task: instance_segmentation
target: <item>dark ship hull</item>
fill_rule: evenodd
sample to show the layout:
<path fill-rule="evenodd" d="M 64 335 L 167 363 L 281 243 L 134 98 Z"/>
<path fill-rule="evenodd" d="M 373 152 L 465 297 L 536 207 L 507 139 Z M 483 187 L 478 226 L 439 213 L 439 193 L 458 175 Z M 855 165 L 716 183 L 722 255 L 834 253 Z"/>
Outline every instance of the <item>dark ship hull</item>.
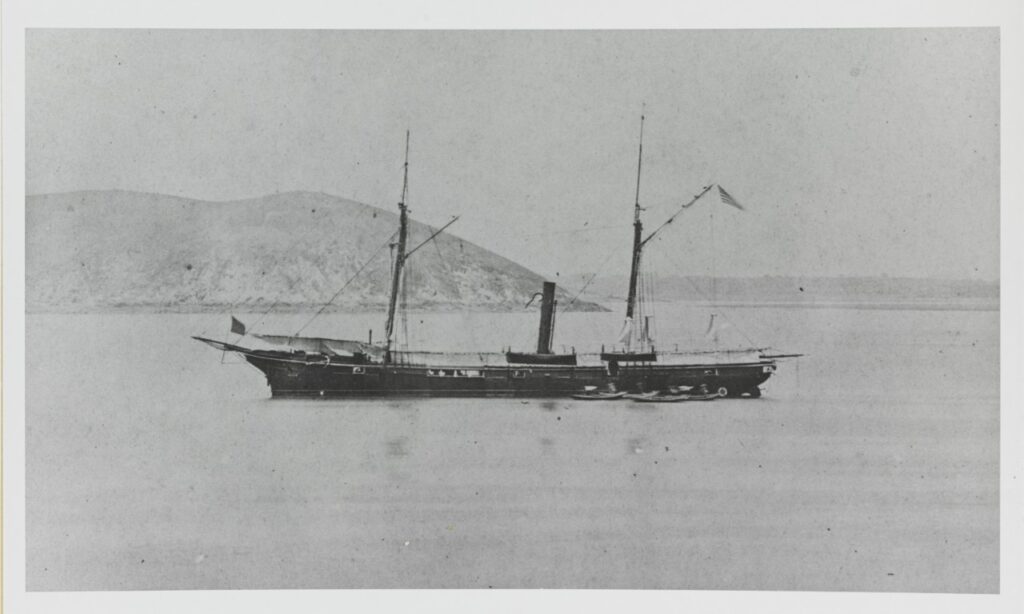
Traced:
<path fill-rule="evenodd" d="M 590 365 L 500 364 L 505 354 L 472 354 L 484 360 L 484 364 L 409 364 L 399 352 L 389 364 L 369 362 L 365 359 L 290 351 L 255 350 L 204 338 L 196 338 L 220 350 L 238 353 L 264 374 L 273 397 L 375 397 L 379 396 L 496 397 L 566 397 L 590 387 L 636 391 L 663 390 L 671 387 L 704 385 L 727 396 L 759 395 L 758 386 L 774 373 L 776 365 L 772 359 L 756 359 L 749 362 L 696 362 L 685 364 L 663 364 L 656 362 L 612 362 Z M 659 360 L 671 360 L 672 355 L 661 354 Z"/>

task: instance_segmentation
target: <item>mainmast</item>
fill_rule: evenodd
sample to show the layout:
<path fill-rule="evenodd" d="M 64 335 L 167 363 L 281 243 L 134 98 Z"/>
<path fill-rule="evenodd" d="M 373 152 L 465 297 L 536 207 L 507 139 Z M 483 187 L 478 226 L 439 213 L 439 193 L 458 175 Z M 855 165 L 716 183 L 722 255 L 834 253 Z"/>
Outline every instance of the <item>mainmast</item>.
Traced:
<path fill-rule="evenodd" d="M 641 208 L 639 202 L 640 185 L 642 162 L 642 145 L 644 116 L 642 112 L 641 118 L 639 151 L 638 156 L 637 179 L 634 216 L 634 237 L 626 314 L 627 321 L 633 320 L 637 296 L 637 286 L 642 246 L 642 236 L 643 226 L 640 218 Z"/>
<path fill-rule="evenodd" d="M 394 263 L 386 326 L 386 332 L 385 336 L 387 352 L 386 356 L 390 354 L 393 338 L 395 315 L 404 262 L 406 258 L 406 249 L 408 218 L 406 202 L 408 181 L 409 131 L 407 130 L 406 138 L 405 157 L 403 172 L 403 187 L 400 201 L 398 205 L 400 213 L 400 223 L 398 240 Z"/>

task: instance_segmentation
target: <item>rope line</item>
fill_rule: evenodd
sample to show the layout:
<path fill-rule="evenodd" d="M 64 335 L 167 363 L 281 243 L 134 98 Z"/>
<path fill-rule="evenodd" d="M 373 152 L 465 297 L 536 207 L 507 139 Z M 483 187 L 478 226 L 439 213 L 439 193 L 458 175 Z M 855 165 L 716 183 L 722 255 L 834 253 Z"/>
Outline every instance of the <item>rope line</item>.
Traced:
<path fill-rule="evenodd" d="M 579 297 L 596 278 L 604 268 L 612 256 L 616 255 L 615 251 L 609 249 L 609 254 L 599 266 L 596 272 L 593 273 L 590 277 L 568 303 L 560 308 L 560 311 L 565 311 L 568 307 L 572 306 Z"/>
<path fill-rule="evenodd" d="M 715 312 L 729 322 L 744 338 L 752 347 L 755 345 L 754 341 L 748 337 L 736 323 L 723 312 Z M 711 303 L 713 307 L 717 307 L 715 301 L 709 299 L 705 293 L 701 291 L 700 287 L 688 276 L 684 277 L 698 295 L 705 300 Z"/>
<path fill-rule="evenodd" d="M 351 276 L 339 290 L 301 327 L 298 330 L 292 337 L 296 337 L 310 324 L 318 317 L 322 314 L 325 309 L 348 287 L 377 256 L 383 248 L 389 245 L 395 234 L 392 234 L 356 272 L 353 276 Z"/>
<path fill-rule="evenodd" d="M 211 313 L 204 319 L 208 322 L 199 334 L 201 336 L 205 336 L 208 330 L 215 325 L 214 319 L 218 319 L 224 315 L 233 314 L 244 303 L 249 299 L 243 298 L 231 302 L 224 308 Z M 270 307 L 261 313 L 258 320 L 252 326 L 248 326 L 248 332 L 252 332 L 264 323 L 266 316 L 278 306 L 282 301 L 282 297 L 286 296 L 295 286 L 299 282 L 301 278 L 295 277 L 288 285 L 285 289 L 279 292 Z M 289 256 L 301 246 L 301 242 L 294 242 L 282 255 L 282 260 Z M 321 203 L 328 207 L 334 206 L 338 203 L 331 202 Z"/>

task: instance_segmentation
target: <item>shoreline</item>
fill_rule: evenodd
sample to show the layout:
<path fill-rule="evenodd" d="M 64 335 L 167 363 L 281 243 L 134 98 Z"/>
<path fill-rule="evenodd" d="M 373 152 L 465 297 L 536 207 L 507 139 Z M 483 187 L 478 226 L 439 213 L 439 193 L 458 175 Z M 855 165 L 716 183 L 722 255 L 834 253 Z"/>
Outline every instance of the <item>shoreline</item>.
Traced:
<path fill-rule="evenodd" d="M 823 309 L 939 311 L 1000 311 L 1001 303 L 998 299 L 967 299 L 958 297 L 945 300 L 937 299 L 879 300 L 849 301 L 837 300 L 815 301 L 721 301 L 714 303 L 707 301 L 658 301 L 703 308 L 770 309 Z M 268 309 L 266 305 L 209 304 L 183 305 L 129 304 L 64 307 L 47 305 L 26 307 L 26 315 L 121 314 L 207 314 L 232 312 L 242 314 L 261 313 Z M 423 306 L 407 310 L 411 314 L 448 313 L 526 313 L 525 309 L 507 305 L 479 305 L 463 306 L 446 304 Z M 375 304 L 341 306 L 325 309 L 324 314 L 358 314 L 382 311 L 386 306 Z M 276 314 L 299 314 L 316 312 L 321 306 L 302 304 L 276 305 L 273 310 Z M 585 303 L 583 308 L 568 309 L 559 313 L 607 313 L 616 311 L 607 304 Z M 588 304 L 598 307 L 589 309 Z"/>

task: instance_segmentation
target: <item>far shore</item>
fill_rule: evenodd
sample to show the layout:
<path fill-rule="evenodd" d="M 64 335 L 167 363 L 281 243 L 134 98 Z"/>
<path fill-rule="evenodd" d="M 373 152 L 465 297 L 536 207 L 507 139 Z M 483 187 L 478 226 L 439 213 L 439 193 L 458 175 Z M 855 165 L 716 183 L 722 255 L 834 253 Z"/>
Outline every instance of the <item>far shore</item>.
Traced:
<path fill-rule="evenodd" d="M 704 308 L 744 309 L 752 308 L 805 309 L 905 310 L 940 311 L 1000 311 L 1000 301 L 996 298 L 958 297 L 919 299 L 896 298 L 879 300 L 877 296 L 870 299 L 855 300 L 749 301 L 719 301 L 714 303 L 703 300 L 679 300 L 670 302 Z M 57 314 L 148 314 L 235 313 L 262 313 L 270 309 L 271 305 L 255 304 L 198 304 L 176 305 L 148 304 L 117 304 L 113 305 L 33 305 L 26 308 L 26 313 L 32 315 Z M 468 305 L 437 304 L 419 306 L 408 309 L 409 313 L 452 313 L 467 312 L 490 313 L 522 313 L 523 307 L 502 304 L 494 305 Z M 375 304 L 329 306 L 323 313 L 368 313 L 385 310 L 387 306 Z M 620 302 L 613 300 L 597 303 L 591 299 L 582 308 L 568 307 L 564 312 L 613 312 Z M 317 312 L 322 305 L 302 304 L 280 304 L 273 306 L 273 312 L 280 314 L 299 314 Z"/>

